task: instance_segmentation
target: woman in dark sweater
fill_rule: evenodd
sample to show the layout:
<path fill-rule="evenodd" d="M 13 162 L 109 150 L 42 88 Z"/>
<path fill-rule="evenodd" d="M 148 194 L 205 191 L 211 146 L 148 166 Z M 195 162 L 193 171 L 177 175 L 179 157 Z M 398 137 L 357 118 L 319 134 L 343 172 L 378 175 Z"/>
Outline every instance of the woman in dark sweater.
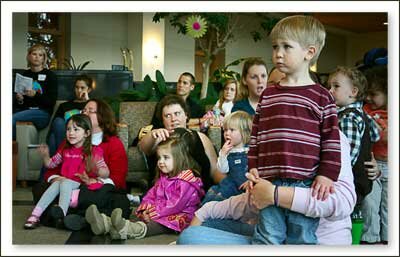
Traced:
<path fill-rule="evenodd" d="M 48 124 L 57 98 L 57 92 L 56 77 L 54 73 L 45 67 L 47 66 L 47 54 L 44 46 L 38 44 L 28 48 L 27 59 L 29 69 L 25 71 L 22 75 L 26 77 L 32 78 L 32 88 L 24 90 L 23 92 L 18 92 L 14 93 L 13 100 L 13 140 L 16 140 L 16 121 L 28 121 L 33 123 L 38 130 L 45 128 Z"/>

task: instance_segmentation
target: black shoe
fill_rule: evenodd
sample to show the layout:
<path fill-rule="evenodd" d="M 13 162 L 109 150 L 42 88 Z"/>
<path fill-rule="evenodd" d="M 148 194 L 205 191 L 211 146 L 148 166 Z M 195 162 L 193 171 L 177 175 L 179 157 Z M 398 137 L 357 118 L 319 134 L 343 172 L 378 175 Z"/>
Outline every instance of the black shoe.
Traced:
<path fill-rule="evenodd" d="M 61 207 L 57 206 L 52 206 L 50 209 L 50 216 L 54 219 L 55 223 L 55 227 L 58 229 L 64 229 L 64 213 Z"/>
<path fill-rule="evenodd" d="M 70 214 L 64 217 L 64 225 L 67 229 L 75 231 L 79 231 L 86 227 L 87 227 L 88 223 L 86 221 L 84 217 L 77 214 Z"/>

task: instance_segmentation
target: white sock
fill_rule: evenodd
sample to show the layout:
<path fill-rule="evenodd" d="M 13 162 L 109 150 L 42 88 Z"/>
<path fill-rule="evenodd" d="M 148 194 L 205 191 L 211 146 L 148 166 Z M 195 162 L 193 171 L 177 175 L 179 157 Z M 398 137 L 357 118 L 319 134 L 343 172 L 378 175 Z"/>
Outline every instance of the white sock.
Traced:
<path fill-rule="evenodd" d="M 127 198 L 128 198 L 130 202 L 137 204 L 140 204 L 140 198 L 139 196 L 135 196 L 131 194 L 127 194 Z"/>

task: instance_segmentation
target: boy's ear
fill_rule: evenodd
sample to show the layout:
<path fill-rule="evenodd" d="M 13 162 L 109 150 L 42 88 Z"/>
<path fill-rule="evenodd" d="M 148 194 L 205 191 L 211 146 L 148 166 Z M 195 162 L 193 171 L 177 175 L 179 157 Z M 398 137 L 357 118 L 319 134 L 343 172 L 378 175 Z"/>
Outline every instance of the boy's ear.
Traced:
<path fill-rule="evenodd" d="M 317 50 L 315 46 L 311 45 L 309 46 L 308 46 L 306 54 L 305 59 L 306 60 L 310 61 L 315 55 L 316 54 L 316 50 Z"/>
<path fill-rule="evenodd" d="M 350 95 L 354 98 L 356 98 L 358 94 L 359 90 L 357 87 L 353 86 L 351 91 L 352 95 Z"/>

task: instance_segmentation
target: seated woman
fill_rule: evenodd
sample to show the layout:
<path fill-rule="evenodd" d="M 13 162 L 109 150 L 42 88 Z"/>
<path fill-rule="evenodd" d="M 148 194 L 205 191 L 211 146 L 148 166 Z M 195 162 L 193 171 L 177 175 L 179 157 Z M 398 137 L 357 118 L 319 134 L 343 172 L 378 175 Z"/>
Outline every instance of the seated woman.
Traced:
<path fill-rule="evenodd" d="M 53 155 L 60 144 L 65 138 L 65 124 L 67 119 L 74 113 L 78 113 L 85 107 L 86 103 L 89 99 L 89 93 L 93 90 L 92 83 L 92 79 L 86 75 L 78 75 L 75 80 L 73 85 L 74 89 L 75 99 L 62 103 L 61 103 L 56 112 L 53 119 L 51 129 L 49 133 L 48 139 L 48 143 L 50 151 L 50 155 Z"/>
<path fill-rule="evenodd" d="M 176 95 L 167 95 L 159 103 L 160 108 L 159 108 L 157 113 L 158 119 L 162 120 L 164 128 L 154 129 L 140 139 L 138 145 L 140 150 L 147 156 L 149 168 L 153 179 L 154 175 L 154 170 L 156 161 L 155 156 L 155 150 L 157 145 L 161 142 L 166 140 L 173 133 L 175 128 L 186 128 L 189 119 L 187 106 L 186 105 L 182 98 Z M 196 132 L 198 144 L 198 147 L 194 148 L 192 154 L 195 158 L 202 168 L 201 177 L 204 184 L 204 189 L 207 190 L 211 185 L 220 181 L 225 175 L 218 171 L 216 164 L 217 164 L 217 155 L 214 146 L 208 137 L 204 134 L 200 132 Z"/>
<path fill-rule="evenodd" d="M 257 178 L 252 174 L 247 174 L 249 179 L 255 184 L 250 192 L 235 196 L 221 202 L 209 202 L 196 212 L 190 227 L 182 232 L 177 242 L 179 244 L 251 244 L 254 230 L 258 215 L 258 210 L 262 209 L 274 204 L 291 211 L 314 217 L 320 217 L 319 225 L 316 233 L 318 238 L 319 244 L 340 245 L 350 245 L 352 241 L 350 215 L 356 203 L 356 197 L 350 160 L 350 147 L 344 135 L 340 132 L 341 138 L 341 158 L 342 162 L 340 174 L 337 182 L 335 182 L 335 192 L 331 194 L 324 202 L 312 195 L 311 189 L 307 188 L 291 187 L 280 187 L 275 195 L 276 187 L 270 182 L 263 179 Z"/>
<path fill-rule="evenodd" d="M 79 215 L 67 215 L 64 219 L 65 226 L 70 229 L 77 230 L 81 229 L 85 224 L 83 217 L 87 208 L 92 204 L 96 205 L 101 212 L 111 215 L 113 208 L 121 208 L 123 211 L 123 217 L 128 218 L 130 214 L 130 203 L 126 195 L 126 177 L 128 169 L 128 164 L 126 152 L 121 141 L 117 136 L 116 123 L 113 111 L 107 103 L 98 99 L 90 99 L 83 109 L 82 112 L 90 117 L 92 124 L 92 144 L 97 145 L 102 148 L 104 155 L 104 159 L 110 171 L 109 179 L 101 189 L 94 191 L 88 189 L 84 184 L 78 190 L 74 190 L 70 205 L 69 213 L 75 213 Z M 49 185 L 54 182 L 57 175 L 53 175 L 58 171 L 54 169 L 48 169 L 44 176 L 45 180 L 37 184 L 32 188 L 34 203 L 36 204 Z M 41 223 L 48 226 L 54 226 L 54 220 L 46 211 L 42 214 Z M 59 147 L 63 147 L 65 142 L 62 142 Z"/>

